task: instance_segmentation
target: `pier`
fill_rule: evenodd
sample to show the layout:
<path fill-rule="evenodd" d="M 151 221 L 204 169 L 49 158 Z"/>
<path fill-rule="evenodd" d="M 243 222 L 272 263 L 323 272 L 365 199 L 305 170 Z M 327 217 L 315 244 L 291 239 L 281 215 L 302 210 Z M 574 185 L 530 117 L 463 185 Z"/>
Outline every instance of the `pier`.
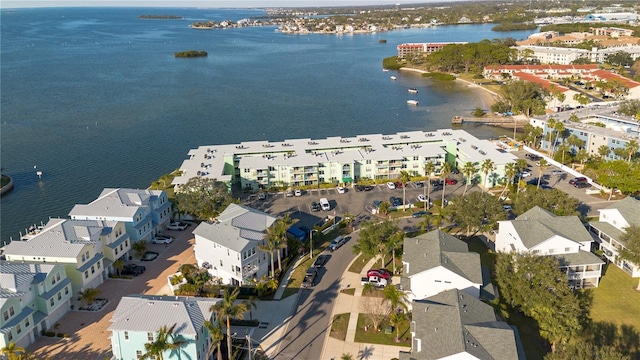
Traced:
<path fill-rule="evenodd" d="M 506 126 L 513 127 L 515 122 L 515 126 L 519 128 L 529 123 L 529 119 L 525 117 L 501 116 L 492 116 L 474 117 L 470 117 L 454 116 L 452 119 L 452 124 L 456 124 L 473 123 L 491 125 L 502 126 Z"/>

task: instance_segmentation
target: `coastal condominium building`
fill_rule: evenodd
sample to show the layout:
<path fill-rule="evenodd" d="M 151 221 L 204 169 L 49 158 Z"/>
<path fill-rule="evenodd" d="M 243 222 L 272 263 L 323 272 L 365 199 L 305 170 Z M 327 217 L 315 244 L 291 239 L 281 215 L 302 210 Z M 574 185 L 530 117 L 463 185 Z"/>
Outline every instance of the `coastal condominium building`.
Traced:
<path fill-rule="evenodd" d="M 88 288 L 95 288 L 104 282 L 110 271 L 113 272 L 112 264 L 121 257 L 126 258 L 130 248 L 130 242 L 123 223 L 115 221 L 97 220 L 74 220 L 53 218 L 45 225 L 37 228 L 24 236 L 21 241 L 12 241 L 5 247 L 4 254 L 7 261 L 17 263 L 35 263 L 58 264 L 63 265 L 75 293 Z"/>
<path fill-rule="evenodd" d="M 455 167 L 461 168 L 467 161 L 478 165 L 489 159 L 495 164 L 495 170 L 487 174 L 479 173 L 473 177 L 479 177 L 483 186 L 493 186 L 504 178 L 504 165 L 515 160 L 515 156 L 497 147 L 495 143 L 477 138 L 462 130 L 443 129 L 432 131 L 412 131 L 388 135 L 378 134 L 360 135 L 353 137 L 331 137 L 324 139 L 296 139 L 279 142 L 260 141 L 244 142 L 239 144 L 202 146 L 189 151 L 189 158 L 180 165 L 181 176 L 175 177 L 172 183 L 177 189 L 191 178 L 202 177 L 225 182 L 229 186 L 240 185 L 242 189 L 254 190 L 265 189 L 275 186 L 315 186 L 325 183 L 353 183 L 362 179 L 385 180 L 398 178 L 403 170 L 414 176 L 425 176 L 424 165 L 431 161 L 438 167 L 446 162 Z"/>
<path fill-rule="evenodd" d="M 409 54 L 415 53 L 428 55 L 429 54 L 440 51 L 447 45 L 452 44 L 467 44 L 467 42 L 438 42 L 436 43 L 404 43 L 397 46 L 397 56 L 399 59 L 403 59 Z"/>
<path fill-rule="evenodd" d="M 159 190 L 116 188 L 105 188 L 97 199 L 88 204 L 76 204 L 68 215 L 73 219 L 92 220 L 108 220 L 121 222 L 125 224 L 127 232 L 133 242 L 143 240 L 150 242 L 157 234 L 162 233 L 170 221 L 172 210 L 171 204 L 168 200 L 166 192 Z"/>
<path fill-rule="evenodd" d="M 20 347 L 26 347 L 34 342 L 41 332 L 52 328 L 58 320 L 70 310 L 70 298 L 74 295 L 63 264 L 46 264 L 20 263 L 0 261 L 0 312 L 2 316 L 0 320 L 0 347 L 4 348 L 13 343 Z"/>

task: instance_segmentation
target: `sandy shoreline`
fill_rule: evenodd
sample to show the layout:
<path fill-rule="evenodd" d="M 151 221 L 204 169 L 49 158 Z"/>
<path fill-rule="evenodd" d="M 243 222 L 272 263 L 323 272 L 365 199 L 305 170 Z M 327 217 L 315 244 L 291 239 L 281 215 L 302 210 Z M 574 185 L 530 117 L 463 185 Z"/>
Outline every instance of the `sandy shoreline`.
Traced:
<path fill-rule="evenodd" d="M 485 109 L 490 109 L 491 105 L 501 98 L 499 94 L 482 86 L 478 85 L 466 80 L 460 78 L 456 78 L 456 80 L 465 83 L 468 88 L 480 90 L 476 93 L 481 97 L 482 107 Z M 403 67 L 398 70 L 405 71 L 415 72 L 420 74 L 429 73 L 427 71 L 411 68 Z"/>

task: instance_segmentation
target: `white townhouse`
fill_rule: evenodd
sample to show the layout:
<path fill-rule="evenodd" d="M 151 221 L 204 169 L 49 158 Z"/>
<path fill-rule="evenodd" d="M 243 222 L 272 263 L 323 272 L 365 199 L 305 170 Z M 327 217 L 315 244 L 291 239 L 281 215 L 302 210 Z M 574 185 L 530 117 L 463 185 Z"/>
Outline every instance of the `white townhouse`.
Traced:
<path fill-rule="evenodd" d="M 112 221 L 56 219 L 52 218 L 48 223 L 26 235 L 19 241 L 13 241 L 6 245 L 4 254 L 7 261 L 17 263 L 34 263 L 59 264 L 65 267 L 66 276 L 72 281 L 73 293 L 89 288 L 94 288 L 103 283 L 113 269 L 112 264 L 119 258 L 127 259 L 130 248 L 130 240 L 123 223 Z"/>
<path fill-rule="evenodd" d="M 166 192 L 159 190 L 116 188 L 105 188 L 97 199 L 88 204 L 76 204 L 68 215 L 73 219 L 86 220 L 105 220 L 123 222 L 126 226 L 126 230 L 132 241 L 136 242 L 141 240 L 150 241 L 158 234 L 162 233 L 170 221 L 172 210 L 171 204 L 168 199 Z"/>
<path fill-rule="evenodd" d="M 536 206 L 514 219 L 507 221 L 498 221 L 499 228 L 495 237 L 495 248 L 497 252 L 512 253 L 528 253 L 541 256 L 553 256 L 559 261 L 561 270 L 567 273 L 570 285 L 576 288 L 597 287 L 601 276 L 604 263 L 600 258 L 591 252 L 591 248 L 594 238 L 577 216 L 558 216 L 540 207 Z"/>
<path fill-rule="evenodd" d="M 627 197 L 618 201 L 606 208 L 598 210 L 600 213 L 598 221 L 588 223 L 590 231 L 597 236 L 596 239 L 605 257 L 632 277 L 640 277 L 640 264 L 635 264 L 619 258 L 619 250 L 624 249 L 625 245 L 621 238 L 626 228 L 632 225 L 640 226 L 640 201 L 631 197 Z"/>
<path fill-rule="evenodd" d="M 51 329 L 61 317 L 70 310 L 70 300 L 73 295 L 70 279 L 66 276 L 64 265 L 56 264 L 34 264 L 0 261 L 0 312 L 2 316 L 0 320 L 0 348 L 4 348 L 12 342 L 21 347 L 26 347 L 34 342 L 40 336 L 41 331 Z"/>
<path fill-rule="evenodd" d="M 270 254 L 258 248 L 265 245 L 264 237 L 267 229 L 276 221 L 276 217 L 260 211 L 239 204 L 230 204 L 219 216 L 214 222 L 201 222 L 193 232 L 195 239 L 194 252 L 198 266 L 206 268 L 213 277 L 221 279 L 223 283 L 232 285 L 247 284 L 253 279 L 259 279 L 269 273 L 270 261 Z M 274 259 L 277 259 L 277 254 L 273 253 Z"/>
<path fill-rule="evenodd" d="M 438 359 L 455 360 L 522 360 L 526 359 L 520 339 L 513 327 L 498 319 L 492 306 L 487 304 L 463 291 L 456 289 L 452 289 L 438 293 L 423 300 L 414 301 L 412 307 L 412 316 L 410 329 L 412 337 L 412 343 L 410 351 L 400 351 L 398 359 L 403 360 L 434 360 Z"/>
<path fill-rule="evenodd" d="M 210 298 L 140 295 L 129 295 L 121 299 L 111 318 L 112 325 L 108 328 L 112 333 L 111 338 L 111 346 L 114 360 L 127 360 L 138 359 L 146 353 L 145 344 L 155 340 L 160 329 L 163 325 L 168 329 L 175 325 L 174 329 L 169 338 L 169 343 L 177 339 L 184 341 L 184 345 L 176 350 L 167 350 L 162 354 L 165 360 L 175 359 L 204 360 L 212 359 L 215 346 L 211 341 L 211 337 L 204 325 L 205 321 L 216 322 L 216 314 L 209 309 L 221 299 Z"/>
<path fill-rule="evenodd" d="M 324 139 L 296 139 L 279 142 L 260 141 L 244 142 L 240 144 L 203 146 L 189 151 L 189 158 L 180 165 L 181 176 L 175 177 L 172 183 L 177 190 L 191 178 L 202 177 L 225 182 L 230 189 L 234 184 L 249 190 L 267 189 L 273 186 L 315 186 L 325 183 L 353 183 L 365 178 L 377 180 L 397 179 L 403 170 L 415 176 L 425 176 L 424 165 L 431 161 L 438 167 L 446 162 L 455 167 L 461 167 L 468 161 L 478 164 L 489 158 L 496 164 L 496 170 L 488 176 L 491 180 L 481 182 L 487 185 L 504 177 L 504 164 L 515 161 L 516 157 L 498 148 L 496 144 L 477 138 L 462 130 L 445 129 L 433 131 L 412 131 L 388 135 L 378 134 L 360 135 L 353 137 L 331 137 Z"/>
<path fill-rule="evenodd" d="M 403 248 L 403 275 L 401 279 L 402 289 L 407 292 L 409 300 L 420 300 L 450 289 L 458 289 L 473 297 L 480 298 L 480 289 L 483 284 L 482 274 L 479 254 L 469 251 L 466 243 L 440 230 L 436 230 L 411 238 L 405 238 Z"/>

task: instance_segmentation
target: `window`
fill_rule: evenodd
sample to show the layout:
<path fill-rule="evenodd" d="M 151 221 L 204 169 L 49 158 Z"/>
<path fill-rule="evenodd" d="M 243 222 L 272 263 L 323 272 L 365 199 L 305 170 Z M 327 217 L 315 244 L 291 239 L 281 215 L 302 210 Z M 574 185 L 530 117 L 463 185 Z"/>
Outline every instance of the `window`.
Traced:
<path fill-rule="evenodd" d="M 95 273 L 95 269 L 94 266 L 91 266 L 91 273 L 94 274 Z"/>
<path fill-rule="evenodd" d="M 98 262 L 96 265 L 99 270 L 101 266 L 100 264 L 102 263 Z"/>
<path fill-rule="evenodd" d="M 62 298 L 62 296 L 61 292 L 58 292 L 57 295 L 57 299 L 60 301 Z"/>
<path fill-rule="evenodd" d="M 19 324 L 16 325 L 16 330 L 17 334 L 20 334 L 22 331 L 21 325 Z"/>
<path fill-rule="evenodd" d="M 87 277 L 88 279 L 89 275 L 88 271 L 85 271 L 84 273 L 86 279 Z"/>
<path fill-rule="evenodd" d="M 9 319 L 9 315 L 7 311 L 4 311 L 3 313 L 3 317 L 4 321 L 7 321 Z"/>
<path fill-rule="evenodd" d="M 548 253 L 551 254 L 553 254 L 555 251 L 555 249 L 549 249 Z"/>
<path fill-rule="evenodd" d="M 9 331 L 7 335 L 7 338 L 10 343 L 13 340 L 13 336 L 11 331 Z"/>
<path fill-rule="evenodd" d="M 136 358 L 139 359 L 142 357 L 142 351 L 140 350 L 136 350 Z"/>
<path fill-rule="evenodd" d="M 124 331 L 124 338 L 125 340 L 129 340 L 129 335 L 128 331 Z"/>
<path fill-rule="evenodd" d="M 154 334 L 150 332 L 149 333 L 148 331 L 147 336 L 149 342 L 153 342 L 154 340 Z"/>
<path fill-rule="evenodd" d="M 56 281 L 60 281 L 61 278 L 60 273 L 57 273 L 56 276 Z"/>
<path fill-rule="evenodd" d="M 54 298 L 51 298 L 50 301 L 50 306 L 54 306 L 55 302 L 54 304 Z"/>
<path fill-rule="evenodd" d="M 13 317 L 15 313 L 14 307 L 12 305 L 9 309 L 9 313 L 10 317 Z"/>
<path fill-rule="evenodd" d="M 67 286 L 66 285 L 64 289 L 65 295 L 68 295 L 69 294 L 69 290 Z"/>
<path fill-rule="evenodd" d="M 223 262 L 220 258 L 220 266 L 223 267 Z"/>
<path fill-rule="evenodd" d="M 566 247 L 565 250 L 565 252 L 568 252 L 572 249 L 570 247 Z"/>
<path fill-rule="evenodd" d="M 30 325 L 30 321 L 28 317 L 25 319 L 25 327 L 27 327 L 27 329 Z"/>

